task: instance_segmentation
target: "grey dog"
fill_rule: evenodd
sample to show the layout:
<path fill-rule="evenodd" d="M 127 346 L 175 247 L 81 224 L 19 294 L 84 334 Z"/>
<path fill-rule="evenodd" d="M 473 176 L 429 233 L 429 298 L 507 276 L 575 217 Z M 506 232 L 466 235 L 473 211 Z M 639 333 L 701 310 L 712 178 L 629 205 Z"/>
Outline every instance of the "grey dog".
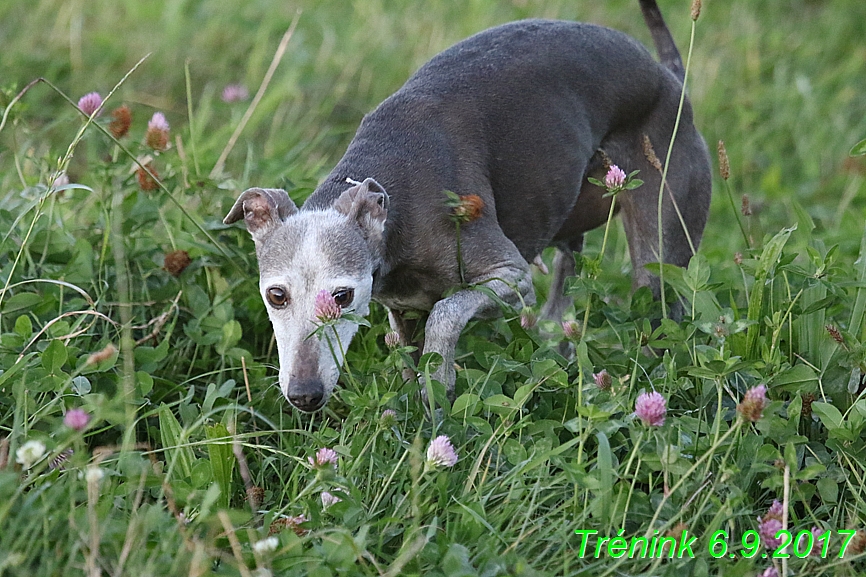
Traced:
<path fill-rule="evenodd" d="M 283 190 L 254 188 L 242 193 L 224 220 L 227 225 L 243 219 L 254 240 L 260 272 L 260 286 L 278 346 L 280 388 L 293 407 L 309 413 L 324 406 L 336 384 L 345 351 L 358 325 L 342 318 L 315 334 L 315 304 L 318 293 L 325 290 L 344 311 L 366 316 L 372 298 L 388 308 L 390 323 L 404 344 L 420 343 L 422 351 L 440 353 L 444 361 L 433 375 L 453 396 L 455 345 L 468 320 L 501 314 L 501 304 L 535 304 L 530 265 L 548 245 L 556 247 L 551 295 L 541 314 L 556 319 L 570 303 L 561 293 L 565 277 L 574 273 L 573 251 L 582 249 L 583 234 L 607 221 L 611 199 L 587 177 L 603 178 L 609 161 L 628 172 L 639 169 L 644 186 L 618 196 L 633 267 L 633 284 L 659 290 L 659 282 L 643 265 L 658 261 L 658 202 L 662 194 L 663 261 L 685 267 L 704 230 L 711 193 L 710 164 L 706 145 L 693 124 L 691 105 L 685 100 L 676 137 L 672 137 L 683 87 L 683 62 L 654 0 L 639 0 L 662 63 L 658 64 L 641 44 L 621 32 L 585 23 L 539 20 L 518 21 L 480 32 L 435 56 L 364 119 L 343 158 L 299 210 Z M 456 227 L 443 190 L 483 200 L 480 217 L 460 227 L 461 254 L 458 260 Z M 658 158 L 665 159 L 674 138 L 664 187 Z M 417 317 L 409 311 L 427 314 L 422 338 Z"/>

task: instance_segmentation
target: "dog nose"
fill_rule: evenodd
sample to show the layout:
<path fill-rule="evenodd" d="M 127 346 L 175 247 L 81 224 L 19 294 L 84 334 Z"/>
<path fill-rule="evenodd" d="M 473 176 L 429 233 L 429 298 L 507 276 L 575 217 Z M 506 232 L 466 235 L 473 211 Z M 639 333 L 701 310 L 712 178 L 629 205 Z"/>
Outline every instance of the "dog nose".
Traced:
<path fill-rule="evenodd" d="M 305 412 L 313 412 L 321 408 L 324 404 L 324 388 L 322 382 L 316 379 L 298 381 L 289 384 L 287 397 L 290 403 L 298 409 Z"/>

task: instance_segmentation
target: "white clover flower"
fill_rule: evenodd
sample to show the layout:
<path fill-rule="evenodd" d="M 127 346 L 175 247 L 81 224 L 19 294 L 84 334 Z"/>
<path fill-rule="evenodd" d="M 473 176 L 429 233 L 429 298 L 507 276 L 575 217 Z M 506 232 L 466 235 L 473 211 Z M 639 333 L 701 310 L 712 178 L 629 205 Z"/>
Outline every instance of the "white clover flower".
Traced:
<path fill-rule="evenodd" d="M 104 476 L 104 471 L 100 467 L 93 465 L 87 467 L 84 477 L 88 484 L 93 483 L 98 483 Z"/>
<path fill-rule="evenodd" d="M 334 495 L 326 491 L 322 491 L 321 495 L 320 495 L 322 503 L 323 509 L 326 509 L 333 505 L 342 501 L 340 497 Z"/>
<path fill-rule="evenodd" d="M 272 552 L 276 550 L 279 544 L 278 537 L 272 536 L 258 541 L 253 544 L 253 550 L 259 554 Z"/>
<path fill-rule="evenodd" d="M 30 440 L 16 450 L 16 462 L 22 465 L 24 470 L 28 470 L 43 457 L 46 451 L 45 443 L 37 440 Z"/>

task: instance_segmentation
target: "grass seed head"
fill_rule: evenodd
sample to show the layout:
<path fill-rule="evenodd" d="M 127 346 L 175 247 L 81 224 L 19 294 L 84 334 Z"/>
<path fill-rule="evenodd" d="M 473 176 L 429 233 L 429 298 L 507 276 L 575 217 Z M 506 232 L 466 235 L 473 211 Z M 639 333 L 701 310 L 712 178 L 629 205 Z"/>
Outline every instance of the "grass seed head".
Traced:
<path fill-rule="evenodd" d="M 825 328 L 830 336 L 839 344 L 844 345 L 844 339 L 841 333 L 835 325 L 829 324 L 825 326 Z"/>
<path fill-rule="evenodd" d="M 730 176 L 730 165 L 724 142 L 725 141 L 719 140 L 718 145 L 718 155 L 720 174 L 723 180 L 728 180 Z"/>
<path fill-rule="evenodd" d="M 662 172 L 662 165 L 655 152 L 651 141 L 648 135 L 644 134 L 642 140 L 643 152 L 648 161 L 657 171 Z"/>

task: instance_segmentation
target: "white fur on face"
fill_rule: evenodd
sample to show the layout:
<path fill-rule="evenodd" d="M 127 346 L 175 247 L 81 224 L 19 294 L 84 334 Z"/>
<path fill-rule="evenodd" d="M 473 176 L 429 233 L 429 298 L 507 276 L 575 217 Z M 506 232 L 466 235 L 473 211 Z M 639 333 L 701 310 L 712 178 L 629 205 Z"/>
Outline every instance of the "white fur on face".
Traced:
<path fill-rule="evenodd" d="M 290 218 L 257 248 L 261 272 L 260 288 L 276 337 L 280 368 L 279 380 L 282 393 L 289 399 L 291 383 L 300 375 L 311 377 L 312 367 L 324 387 L 324 402 L 328 399 L 336 385 L 345 352 L 357 330 L 357 324 L 341 318 L 334 325 L 314 334 L 319 323 L 315 318 L 315 300 L 319 291 L 325 290 L 332 294 L 339 289 L 354 289 L 354 300 L 342 312 L 364 316 L 368 315 L 372 289 L 372 261 L 365 243 L 352 223 L 334 210 L 302 212 Z M 283 288 L 289 300 L 284 308 L 275 308 L 269 304 L 266 295 L 269 287 Z"/>

